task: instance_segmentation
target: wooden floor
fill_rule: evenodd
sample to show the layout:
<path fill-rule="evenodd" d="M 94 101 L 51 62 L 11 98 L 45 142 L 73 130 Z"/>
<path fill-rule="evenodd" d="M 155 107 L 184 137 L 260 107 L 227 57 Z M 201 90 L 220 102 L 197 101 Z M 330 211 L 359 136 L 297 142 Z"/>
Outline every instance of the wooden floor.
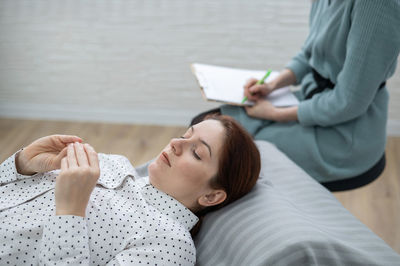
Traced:
<path fill-rule="evenodd" d="M 27 145 L 37 138 L 52 134 L 70 134 L 79 136 L 92 145 L 98 152 L 120 154 L 124 155 L 136 166 L 141 164 L 156 156 L 172 137 L 180 136 L 185 131 L 185 127 L 172 127 L 93 123 L 46 121 L 7 119 L 0 119 L 0 161 L 4 161 L 9 156 L 22 147 Z M 396 251 L 400 254 L 400 137 L 389 137 L 386 150 L 387 162 L 385 170 L 381 177 L 371 184 L 357 190 L 335 193 L 338 200 L 352 213 L 392 247 Z"/>

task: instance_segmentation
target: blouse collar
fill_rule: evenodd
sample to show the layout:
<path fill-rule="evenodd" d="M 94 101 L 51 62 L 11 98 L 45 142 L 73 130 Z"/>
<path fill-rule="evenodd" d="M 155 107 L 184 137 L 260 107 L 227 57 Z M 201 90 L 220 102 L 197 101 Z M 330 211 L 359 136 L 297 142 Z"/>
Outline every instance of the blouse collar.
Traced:
<path fill-rule="evenodd" d="M 136 181 L 141 189 L 141 192 L 146 201 L 155 208 L 172 219 L 176 220 L 181 223 L 189 232 L 193 227 L 199 220 L 197 216 L 181 203 L 169 195 L 159 190 L 150 184 L 148 176 L 141 178 L 136 180 Z"/>

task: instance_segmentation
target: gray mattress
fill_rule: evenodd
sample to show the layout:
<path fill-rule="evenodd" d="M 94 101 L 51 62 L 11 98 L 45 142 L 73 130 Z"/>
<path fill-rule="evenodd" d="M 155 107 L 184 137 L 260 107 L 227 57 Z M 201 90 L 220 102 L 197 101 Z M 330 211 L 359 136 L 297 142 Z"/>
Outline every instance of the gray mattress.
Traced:
<path fill-rule="evenodd" d="M 210 214 L 205 217 L 202 228 L 195 240 L 197 251 L 197 265 L 206 265 L 308 265 L 400 265 L 400 255 L 393 250 L 389 246 L 346 210 L 334 196 L 289 159 L 272 144 L 264 141 L 256 141 L 262 156 L 262 167 L 259 181 L 254 189 L 243 198 L 219 211 Z M 146 165 L 137 169 L 141 175 L 146 175 Z"/>

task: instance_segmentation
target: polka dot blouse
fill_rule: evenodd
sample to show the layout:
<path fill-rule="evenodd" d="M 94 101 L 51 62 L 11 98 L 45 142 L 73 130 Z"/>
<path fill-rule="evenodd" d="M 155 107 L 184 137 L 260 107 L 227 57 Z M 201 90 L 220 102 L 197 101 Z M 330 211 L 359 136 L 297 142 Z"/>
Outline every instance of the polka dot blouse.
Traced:
<path fill-rule="evenodd" d="M 20 175 L 15 171 L 15 154 L 0 165 L 0 265 L 74 265 L 78 264 L 89 265 L 195 265 L 195 248 L 189 232 L 192 227 L 197 223 L 198 219 L 192 212 L 172 197 L 158 190 L 150 184 L 148 178 L 139 178 L 135 170 L 126 157 L 115 155 L 99 154 L 101 175 L 91 195 L 86 211 L 86 217 L 67 215 L 55 216 L 55 197 L 54 193 L 55 183 L 59 170 L 28 176 Z"/>

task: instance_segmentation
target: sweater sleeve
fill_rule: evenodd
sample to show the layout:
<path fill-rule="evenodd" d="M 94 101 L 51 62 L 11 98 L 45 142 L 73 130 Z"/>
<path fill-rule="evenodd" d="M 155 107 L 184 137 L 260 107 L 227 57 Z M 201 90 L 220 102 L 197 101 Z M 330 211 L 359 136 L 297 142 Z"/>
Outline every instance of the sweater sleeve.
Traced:
<path fill-rule="evenodd" d="M 42 239 L 40 247 L 40 253 L 39 255 L 40 265 L 59 265 L 60 262 L 63 265 L 67 264 L 76 265 L 78 264 L 89 265 L 89 260 L 90 256 L 89 251 L 89 242 L 86 221 L 84 217 L 69 215 L 61 215 L 57 216 L 53 215 L 44 224 Z"/>
<path fill-rule="evenodd" d="M 309 64 L 309 58 L 311 54 L 310 50 L 311 48 L 309 44 L 309 43 L 311 36 L 309 35 L 305 41 L 302 48 L 298 53 L 298 54 L 293 57 L 286 65 L 285 68 L 292 70 L 296 78 L 296 81 L 294 85 L 299 85 L 307 73 L 311 72 L 311 67 Z M 316 3 L 313 3 L 311 7 L 309 19 L 309 27 L 311 28 L 315 23 L 313 22 L 315 17 L 316 9 Z"/>
<path fill-rule="evenodd" d="M 291 70 L 292 70 L 296 78 L 296 81 L 294 85 L 296 85 L 300 84 L 303 78 L 307 73 L 311 72 L 311 68 L 306 57 L 306 53 L 304 49 L 304 47 L 296 56 L 292 58 L 292 60 L 285 67 Z"/>
<path fill-rule="evenodd" d="M 400 15 L 400 5 L 397 1 L 389 0 L 372 0 L 370 1 L 355 1 L 351 18 L 352 24 L 350 28 L 346 45 L 346 56 L 343 67 L 338 76 L 336 85 L 333 90 L 326 91 L 315 95 L 312 99 L 301 102 L 298 109 L 299 122 L 303 125 L 308 126 L 316 125 L 325 126 L 329 126 L 351 120 L 364 114 L 376 95 L 379 85 L 389 77 L 396 64 L 400 46 Z"/>

